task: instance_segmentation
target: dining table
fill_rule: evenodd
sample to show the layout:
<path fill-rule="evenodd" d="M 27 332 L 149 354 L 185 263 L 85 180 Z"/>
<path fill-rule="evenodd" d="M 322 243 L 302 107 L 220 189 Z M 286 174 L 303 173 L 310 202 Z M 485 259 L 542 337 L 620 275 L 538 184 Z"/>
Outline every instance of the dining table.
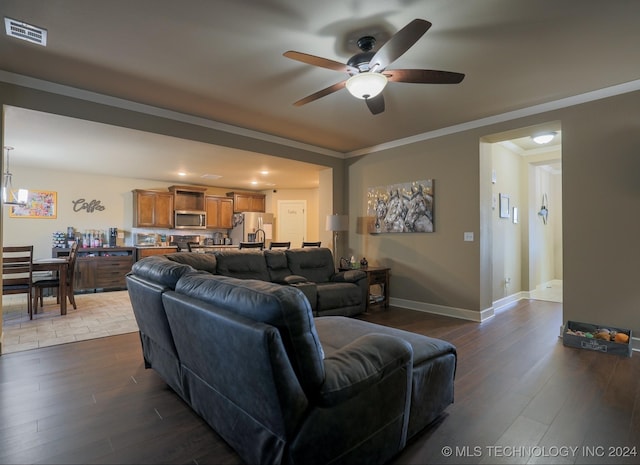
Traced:
<path fill-rule="evenodd" d="M 67 285 L 68 257 L 59 257 L 55 258 L 33 259 L 32 269 L 34 272 L 47 271 L 54 273 L 56 273 L 59 278 L 59 286 L 58 293 L 60 304 L 60 315 L 67 315 Z M 32 311 L 37 312 L 37 304 Z"/>

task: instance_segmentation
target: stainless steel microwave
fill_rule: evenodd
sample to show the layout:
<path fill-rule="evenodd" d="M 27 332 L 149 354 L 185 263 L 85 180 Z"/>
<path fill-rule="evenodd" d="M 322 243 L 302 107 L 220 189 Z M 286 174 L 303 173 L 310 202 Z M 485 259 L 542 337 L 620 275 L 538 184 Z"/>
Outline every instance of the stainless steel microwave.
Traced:
<path fill-rule="evenodd" d="M 177 229 L 206 229 L 206 212 L 202 211 L 175 210 L 174 227 Z"/>

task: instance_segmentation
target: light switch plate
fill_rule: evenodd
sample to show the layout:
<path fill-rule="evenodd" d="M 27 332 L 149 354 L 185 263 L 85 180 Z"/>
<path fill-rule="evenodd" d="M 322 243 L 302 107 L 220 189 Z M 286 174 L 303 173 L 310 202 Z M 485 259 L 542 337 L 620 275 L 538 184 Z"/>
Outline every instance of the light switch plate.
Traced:
<path fill-rule="evenodd" d="M 472 232 L 464 232 L 464 241 L 469 242 L 473 242 L 474 240 L 474 233 Z"/>

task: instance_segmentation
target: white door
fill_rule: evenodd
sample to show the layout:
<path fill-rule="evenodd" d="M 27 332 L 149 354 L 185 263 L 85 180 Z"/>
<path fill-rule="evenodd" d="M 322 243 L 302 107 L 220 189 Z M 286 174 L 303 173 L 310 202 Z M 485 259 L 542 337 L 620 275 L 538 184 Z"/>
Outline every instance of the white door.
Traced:
<path fill-rule="evenodd" d="M 277 203 L 278 207 L 277 224 L 277 238 L 273 239 L 276 241 L 290 241 L 292 249 L 300 247 L 306 236 L 306 215 L 307 209 L 306 200 L 279 200 Z"/>

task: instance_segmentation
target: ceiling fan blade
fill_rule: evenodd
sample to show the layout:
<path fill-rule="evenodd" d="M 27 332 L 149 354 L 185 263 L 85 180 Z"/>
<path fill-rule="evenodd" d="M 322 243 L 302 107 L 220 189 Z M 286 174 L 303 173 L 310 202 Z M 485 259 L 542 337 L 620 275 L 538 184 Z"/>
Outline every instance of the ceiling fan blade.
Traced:
<path fill-rule="evenodd" d="M 384 69 L 403 54 L 431 27 L 431 23 L 422 19 L 415 19 L 408 24 L 391 37 L 377 52 L 370 61 L 370 67 L 375 71 L 379 71 Z"/>
<path fill-rule="evenodd" d="M 367 106 L 371 112 L 371 113 L 375 115 L 381 113 L 385 110 L 385 104 L 384 99 L 382 93 L 381 93 L 376 96 L 372 98 L 365 99 Z"/>
<path fill-rule="evenodd" d="M 415 69 L 399 69 L 397 70 L 386 70 L 382 73 L 392 82 L 419 83 L 442 84 L 456 84 L 461 82 L 466 75 L 462 73 L 435 70 Z"/>
<path fill-rule="evenodd" d="M 359 71 L 357 68 L 332 60 L 300 52 L 292 51 L 288 51 L 282 54 L 288 58 L 308 64 L 333 70 L 349 73 L 358 73 Z"/>
<path fill-rule="evenodd" d="M 328 87 L 297 101 L 292 105 L 297 106 L 301 106 L 316 100 L 320 98 L 335 92 L 345 87 L 346 80 L 345 80 Z"/>

